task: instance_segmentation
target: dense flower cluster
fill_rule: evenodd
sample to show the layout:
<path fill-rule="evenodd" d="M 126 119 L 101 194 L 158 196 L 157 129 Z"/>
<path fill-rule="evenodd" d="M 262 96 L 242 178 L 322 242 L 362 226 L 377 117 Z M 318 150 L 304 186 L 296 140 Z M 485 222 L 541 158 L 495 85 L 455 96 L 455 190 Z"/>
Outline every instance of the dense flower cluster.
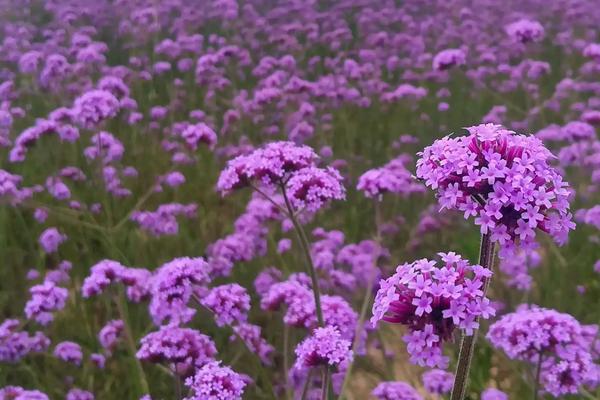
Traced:
<path fill-rule="evenodd" d="M 298 358 L 295 364 L 295 368 L 299 369 L 303 369 L 320 365 L 327 365 L 333 367 L 344 365 L 352 360 L 353 356 L 351 348 L 351 343 L 347 340 L 341 337 L 340 332 L 335 328 L 331 326 L 327 326 L 323 328 L 317 328 L 313 331 L 312 335 L 299 344 L 295 351 Z"/>
<path fill-rule="evenodd" d="M 250 297 L 245 289 L 241 286 L 237 284 L 227 284 L 212 288 L 208 294 L 204 297 L 200 301 L 203 306 L 211 310 L 215 315 L 215 320 L 218 326 L 231 325 L 235 322 L 240 323 L 245 322 L 247 318 L 247 314 L 250 308 Z"/>
<path fill-rule="evenodd" d="M 357 189 L 363 192 L 367 198 L 381 198 L 384 193 L 391 193 L 401 195 L 406 197 L 411 194 L 424 192 L 424 186 L 412 178 L 412 175 L 406 167 L 406 163 L 410 160 L 405 156 L 399 156 L 382 167 L 369 170 L 359 177 Z"/>
<path fill-rule="evenodd" d="M 422 379 L 423 385 L 428 392 L 433 394 L 442 395 L 446 394 L 450 392 L 452 388 L 454 380 L 454 375 L 451 373 L 443 370 L 437 369 L 433 369 L 426 372 L 422 375 Z"/>
<path fill-rule="evenodd" d="M 522 19 L 509 24 L 506 27 L 506 31 L 509 36 L 515 41 L 523 43 L 532 42 L 536 42 L 542 40 L 545 32 L 543 26 L 539 22 L 526 19 Z"/>
<path fill-rule="evenodd" d="M 569 187 L 560 174 L 548 164 L 552 156 L 538 138 L 516 134 L 497 125 L 485 124 L 467 128 L 469 135 L 452 138 L 448 137 L 435 141 L 433 145 L 425 148 L 417 162 L 417 176 L 425 181 L 426 185 L 437 191 L 441 208 L 456 209 L 464 212 L 465 218 L 474 216 L 476 225 L 480 226 L 482 234 L 490 233 L 492 240 L 506 246 L 518 242 L 525 244 L 534 241 L 536 228 L 548 233 L 560 244 L 566 241 L 569 230 L 574 228 L 569 211 Z"/>
<path fill-rule="evenodd" d="M 32 319 L 43 325 L 49 324 L 54 319 L 53 312 L 61 310 L 65 307 L 66 300 L 68 296 L 68 292 L 67 289 L 59 287 L 53 281 L 46 281 L 40 285 L 36 285 L 30 288 L 31 299 L 25 304 L 25 314 L 28 319 Z"/>
<path fill-rule="evenodd" d="M 54 349 L 53 354 L 59 359 L 63 361 L 77 365 L 81 364 L 83 357 L 82 349 L 80 345 L 74 342 L 68 341 L 64 341 L 57 344 Z"/>
<path fill-rule="evenodd" d="M 19 361 L 30 353 L 41 352 L 45 351 L 50 345 L 50 340 L 41 332 L 37 332 L 33 335 L 30 335 L 26 332 L 21 330 L 21 325 L 19 321 L 15 319 L 6 319 L 0 325 L 0 362 L 14 363 Z"/>
<path fill-rule="evenodd" d="M 241 376 L 228 367 L 222 366 L 217 362 L 211 362 L 196 371 L 195 375 L 186 379 L 185 384 L 193 391 L 193 395 L 184 400 L 237 400 L 241 399 L 247 383 Z"/>
<path fill-rule="evenodd" d="M 596 355 L 593 347 L 598 331 L 598 326 L 583 326 L 572 316 L 552 310 L 534 307 L 522 307 L 515 312 L 506 315 L 490 326 L 487 337 L 494 346 L 504 350 L 510 358 L 529 362 L 535 365 L 541 360 L 541 379 L 544 389 L 556 397 L 568 394 L 576 394 L 581 385 L 590 385 L 594 387 L 600 383 L 600 365 L 595 363 Z"/>
<path fill-rule="evenodd" d="M 99 331 L 98 335 L 98 339 L 102 347 L 110 353 L 118 343 L 120 339 L 124 329 L 124 324 L 122 320 L 111 320 Z"/>
<path fill-rule="evenodd" d="M 509 400 L 508 396 L 503 392 L 497 389 L 493 388 L 489 388 L 485 390 L 484 390 L 481 395 L 481 400 Z"/>
<path fill-rule="evenodd" d="M 174 371 L 185 376 L 189 375 L 194 372 L 195 367 L 200 367 L 213 360 L 217 352 L 214 342 L 207 336 L 189 328 L 182 328 L 174 326 L 163 326 L 158 331 L 152 332 L 142 338 L 140 342 L 140 348 L 135 356 L 141 360 L 156 363 L 166 363 L 170 364 Z"/>
<path fill-rule="evenodd" d="M 442 354 L 442 342 L 450 340 L 456 328 L 463 329 L 468 336 L 478 327 L 478 317 L 488 318 L 496 313 L 483 291 L 485 280 L 491 276 L 491 271 L 478 265 L 472 266 L 459 255 L 452 253 L 440 253 L 443 264 L 438 267 L 435 261 L 424 259 L 398 266 L 395 273 L 387 279 L 382 279 L 373 306 L 373 314 L 371 321 L 374 326 L 380 320 L 392 323 L 399 323 L 407 326 L 410 331 L 403 337 L 412 361 L 417 364 L 443 368 L 447 366 L 449 359 Z"/>

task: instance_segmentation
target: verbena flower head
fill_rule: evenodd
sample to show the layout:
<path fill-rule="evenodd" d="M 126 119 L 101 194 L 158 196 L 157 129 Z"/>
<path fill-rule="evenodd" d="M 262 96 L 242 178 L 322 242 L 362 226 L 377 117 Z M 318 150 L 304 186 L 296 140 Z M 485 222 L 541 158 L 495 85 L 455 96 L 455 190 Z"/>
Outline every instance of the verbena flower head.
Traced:
<path fill-rule="evenodd" d="M 214 342 L 207 336 L 189 328 L 182 328 L 172 325 L 161 327 L 159 331 L 152 332 L 145 336 L 140 341 L 140 348 L 136 355 L 138 359 L 149 362 L 156 363 L 166 363 L 170 365 L 174 371 L 183 376 L 189 376 L 195 369 L 200 367 L 213 360 L 217 352 Z"/>
<path fill-rule="evenodd" d="M 235 372 L 230 368 L 226 366 L 222 366 L 217 362 L 212 362 L 205 365 L 196 371 L 195 375 L 186 379 L 185 383 L 193 392 L 192 396 L 185 398 L 185 400 L 238 400 L 242 399 L 244 389 L 247 384 L 243 377 Z"/>
<path fill-rule="evenodd" d="M 332 367 L 339 366 L 351 361 L 353 357 L 351 346 L 351 342 L 341 337 L 339 330 L 331 326 L 327 326 L 322 328 L 316 328 L 311 335 L 298 345 L 295 352 L 298 357 L 294 368 L 303 369 L 320 365 L 326 365 Z"/>
<path fill-rule="evenodd" d="M 532 42 L 537 42 L 542 40 L 544 36 L 544 28 L 539 22 L 527 19 L 522 19 L 515 22 L 508 24 L 505 29 L 507 33 L 514 41 L 523 43 Z"/>
<path fill-rule="evenodd" d="M 423 385 L 428 392 L 433 394 L 442 395 L 446 394 L 450 392 L 452 388 L 454 380 L 454 374 L 440 369 L 433 369 L 423 373 L 422 378 Z"/>
<path fill-rule="evenodd" d="M 247 321 L 247 314 L 250 309 L 250 297 L 245 288 L 237 284 L 227 284 L 212 288 L 208 294 L 201 299 L 201 304 L 212 311 L 215 315 L 215 320 L 218 326 L 231 325 L 235 322 L 241 323 Z"/>
<path fill-rule="evenodd" d="M 49 397 L 44 393 L 40 391 L 36 390 L 27 390 L 17 386 L 7 386 L 0 389 L 0 400 L 49 400 Z"/>
<path fill-rule="evenodd" d="M 440 253 L 443 265 L 437 266 L 435 261 L 424 259 L 398 266 L 394 275 L 381 281 L 373 306 L 372 325 L 381 320 L 392 323 L 398 323 L 408 326 L 409 332 L 403 338 L 407 345 L 407 350 L 411 356 L 411 362 L 424 366 L 446 368 L 449 359 L 441 354 L 443 342 L 451 339 L 456 328 L 464 330 L 467 335 L 472 335 L 474 330 L 478 328 L 478 317 L 486 319 L 494 315 L 495 311 L 491 306 L 488 298 L 484 296 L 483 289 L 485 280 L 491 276 L 491 271 L 478 265 L 472 266 L 458 254 L 451 253 Z"/>
<path fill-rule="evenodd" d="M 36 285 L 30 288 L 31 298 L 25 305 L 25 314 L 28 319 L 32 319 L 43 325 L 49 324 L 53 319 L 53 312 L 64 309 L 68 293 L 67 289 L 59 287 L 53 281 L 46 281 L 40 285 Z"/>
<path fill-rule="evenodd" d="M 196 287 L 208 284 L 209 280 L 208 273 L 209 269 L 208 265 L 202 257 L 195 258 L 183 257 L 174 259 L 166 263 L 157 270 L 152 280 L 152 287 L 151 292 L 152 298 L 149 307 L 150 313 L 156 325 L 161 325 L 166 319 L 172 323 L 184 323 L 190 321 L 196 310 L 187 306 L 193 294 Z"/>
<path fill-rule="evenodd" d="M 59 246 L 67 239 L 66 235 L 60 233 L 57 228 L 51 227 L 43 231 L 39 238 L 39 243 L 43 249 L 47 253 L 52 253 L 56 252 Z"/>
<path fill-rule="evenodd" d="M 273 346 L 268 343 L 261 335 L 261 328 L 260 326 L 247 323 L 243 323 L 233 327 L 233 331 L 237 334 L 230 337 L 231 341 L 241 338 L 250 351 L 257 355 L 265 365 L 272 365 L 271 356 L 275 350 Z"/>
<path fill-rule="evenodd" d="M 372 391 L 372 395 L 379 400 L 423 400 L 423 398 L 417 391 L 417 390 L 407 383 L 400 381 L 396 381 L 394 382 L 382 382 Z"/>
<path fill-rule="evenodd" d="M 114 348 L 117 344 L 123 332 L 124 328 L 124 324 L 122 320 L 111 320 L 99 331 L 98 336 L 99 341 L 102 347 L 110 353 Z"/>
<path fill-rule="evenodd" d="M 545 390 L 556 397 L 568 394 L 577 394 L 581 385 L 590 385 L 594 386 L 600 383 L 599 365 L 593 362 L 595 358 L 593 346 L 598 330 L 597 325 L 589 326 L 582 325 L 572 316 L 549 309 L 522 306 L 515 312 L 506 315 L 490 326 L 487 336 L 492 345 L 505 351 L 510 358 L 537 364 L 540 356 L 542 357 L 541 372 L 541 381 Z"/>
<path fill-rule="evenodd" d="M 217 184 L 217 190 L 224 195 L 235 189 L 243 187 L 251 183 L 261 184 L 271 186 L 285 180 L 291 174 L 305 168 L 314 166 L 318 157 L 314 150 L 307 146 L 297 145 L 292 142 L 273 142 L 268 144 L 263 148 L 256 150 L 248 155 L 239 156 L 229 161 L 225 169 L 221 172 Z"/>
<path fill-rule="evenodd" d="M 20 324 L 19 320 L 13 319 L 7 319 L 0 324 L 0 362 L 13 363 L 20 361 L 24 357 L 33 352 L 41 352 L 46 350 L 50 344 L 50 340 L 41 332 L 37 332 L 31 336 L 25 331 L 19 330 Z"/>
<path fill-rule="evenodd" d="M 105 90 L 92 90 L 85 93 L 75 100 L 72 112 L 73 118 L 82 126 L 90 129 L 95 127 L 103 121 L 115 117 L 120 109 L 120 104 L 118 99 L 111 93 Z"/>
<path fill-rule="evenodd" d="M 458 66 L 464 65 L 466 61 L 466 57 L 464 51 L 460 49 L 445 49 L 438 53 L 433 59 L 432 65 L 434 70 L 440 71 L 449 69 L 453 67 Z"/>
<path fill-rule="evenodd" d="M 509 398 L 507 394 L 497 389 L 493 388 L 489 388 L 485 390 L 484 390 L 481 395 L 481 400 L 509 400 Z"/>
<path fill-rule="evenodd" d="M 402 155 L 392 160 L 382 167 L 369 170 L 360 176 L 357 186 L 357 189 L 363 192 L 366 197 L 381 199 L 382 195 L 386 193 L 391 193 L 407 197 L 411 194 L 424 192 L 425 188 L 422 184 L 413 179 L 412 175 L 405 165 L 407 158 Z"/>
<path fill-rule="evenodd" d="M 69 391 L 66 396 L 66 400 L 94 400 L 95 397 L 94 397 L 93 393 L 78 388 L 74 388 L 70 390 Z"/>
<path fill-rule="evenodd" d="M 558 172 L 549 165 L 552 155 L 537 137 L 520 135 L 493 124 L 484 124 L 468 128 L 469 135 L 439 139 L 421 152 L 417 165 L 417 176 L 425 181 L 426 185 L 437 191 L 441 209 L 456 209 L 464 212 L 465 218 L 473 216 L 482 233 L 491 233 L 491 240 L 502 245 L 513 245 L 519 242 L 525 244 L 534 241 L 536 228 L 548 233 L 557 242 L 561 244 L 567 240 L 568 232 L 575 227 L 569 209 L 570 188 Z"/>
<path fill-rule="evenodd" d="M 295 209 L 300 210 L 317 211 L 326 204 L 329 200 L 341 200 L 345 199 L 345 189 L 342 183 L 343 179 L 340 174 L 335 168 L 329 167 L 325 169 L 314 167 L 310 167 L 299 170 L 292 175 L 287 184 L 287 191 L 291 202 Z"/>
<path fill-rule="evenodd" d="M 74 342 L 68 341 L 64 341 L 57 344 L 54 350 L 53 354 L 59 359 L 63 361 L 77 365 L 80 365 L 83 357 L 82 351 L 80 345 Z"/>

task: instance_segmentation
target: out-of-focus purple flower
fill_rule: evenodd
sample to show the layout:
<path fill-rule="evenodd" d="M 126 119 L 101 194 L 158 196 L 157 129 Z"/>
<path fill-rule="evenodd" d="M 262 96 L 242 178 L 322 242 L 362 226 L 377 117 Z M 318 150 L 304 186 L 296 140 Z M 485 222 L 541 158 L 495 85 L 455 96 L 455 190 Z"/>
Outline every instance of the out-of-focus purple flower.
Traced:
<path fill-rule="evenodd" d="M 507 394 L 497 389 L 493 388 L 488 388 L 482 392 L 480 400 L 509 400 L 509 398 Z"/>
<path fill-rule="evenodd" d="M 51 227 L 43 231 L 39 238 L 39 243 L 43 249 L 47 253 L 52 253 L 56 252 L 59 246 L 67 239 L 66 235 L 59 232 L 57 228 Z"/>
<path fill-rule="evenodd" d="M 522 306 L 516 312 L 505 315 L 496 322 L 490 326 L 487 336 L 492 345 L 505 351 L 510 358 L 529 362 L 533 365 L 537 364 L 541 358 L 541 382 L 545 390 L 556 397 L 568 394 L 577 394 L 581 385 L 589 385 L 595 387 L 600 381 L 598 373 L 600 366 L 593 361 L 595 360 L 593 345 L 598 332 L 598 325 L 586 326 L 582 325 L 572 316 L 549 309 L 539 308 L 535 306 Z"/>
<path fill-rule="evenodd" d="M 446 394 L 450 392 L 452 388 L 454 380 L 454 375 L 451 373 L 443 370 L 437 369 L 433 369 L 423 373 L 422 378 L 423 385 L 428 392 L 433 394 L 442 395 Z"/>
<path fill-rule="evenodd" d="M 230 339 L 231 341 L 235 340 L 239 337 L 250 351 L 258 356 L 265 365 L 272 365 L 271 356 L 274 352 L 274 347 L 267 342 L 261 335 L 261 328 L 260 326 L 247 323 L 243 323 L 232 327 L 236 335 L 232 335 Z"/>
<path fill-rule="evenodd" d="M 505 245 L 512 245 L 518 242 L 524 244 L 531 243 L 535 237 L 535 229 L 539 228 L 552 236 L 554 240 L 561 244 L 567 240 L 569 230 L 574 228 L 569 211 L 569 199 L 571 192 L 568 185 L 559 173 L 547 163 L 554 157 L 538 139 L 531 136 L 517 135 L 497 125 L 484 124 L 468 128 L 470 135 L 436 140 L 433 145 L 425 148 L 417 162 L 417 176 L 425 181 L 426 185 L 437 191 L 441 208 L 456 209 L 464 212 L 465 218 L 473 216 L 483 235 L 490 232 L 492 241 Z"/>
<path fill-rule="evenodd" d="M 96 127 L 105 120 L 114 118 L 120 110 L 120 104 L 117 98 L 111 92 L 104 90 L 92 90 L 85 93 L 76 99 L 73 106 L 73 119 L 85 128 L 91 129 Z"/>
<path fill-rule="evenodd" d="M 406 156 L 401 156 L 394 159 L 382 167 L 366 171 L 358 180 L 357 189 L 363 192 L 367 198 L 381 198 L 384 193 L 393 193 L 406 197 L 413 193 L 422 193 L 426 189 L 423 185 L 412 178 L 412 174 L 408 170 L 405 165 L 407 158 Z"/>
<path fill-rule="evenodd" d="M 373 325 L 382 320 L 392 323 L 399 323 L 407 326 L 410 331 L 403 338 L 407 345 L 407 350 L 411 357 L 411 362 L 424 366 L 446 368 L 449 359 L 442 354 L 442 342 L 450 340 L 456 328 L 464 330 L 466 335 L 472 335 L 474 330 L 478 328 L 478 317 L 486 319 L 496 314 L 488 298 L 484 296 L 483 290 L 484 282 L 492 275 L 491 271 L 477 265 L 472 266 L 458 254 L 451 253 L 440 253 L 443 263 L 441 267 L 436 267 L 436 262 L 424 259 L 398 266 L 396 273 L 386 280 L 382 280 L 374 302 L 371 321 Z"/>
<path fill-rule="evenodd" d="M 49 400 L 49 397 L 44 393 L 40 391 L 36 390 L 27 390 L 17 386 L 7 386 L 0 389 L 0 399 L 3 400 Z"/>
<path fill-rule="evenodd" d="M 522 19 L 515 22 L 508 24 L 505 29 L 510 38 L 517 42 L 525 43 L 530 42 L 537 42 L 542 40 L 544 36 L 544 28 L 539 22 L 532 20 Z"/>
<path fill-rule="evenodd" d="M 41 332 L 37 332 L 31 336 L 26 332 L 19 330 L 20 324 L 19 320 L 13 319 L 6 319 L 0 325 L 0 362 L 14 363 L 19 361 L 31 352 L 41 352 L 46 350 L 50 344 L 50 340 Z"/>
<path fill-rule="evenodd" d="M 102 347 L 110 353 L 114 348 L 117 344 L 119 340 L 124 328 L 124 324 L 122 320 L 111 320 L 99 331 L 98 336 L 99 341 Z"/>
<path fill-rule="evenodd" d="M 464 51 L 461 49 L 445 49 L 438 53 L 433 59 L 432 65 L 434 70 L 440 71 L 447 70 L 456 66 L 460 66 L 466 64 L 466 57 Z"/>
<path fill-rule="evenodd" d="M 53 312 L 61 310 L 64 308 L 68 294 L 67 289 L 59 287 L 53 282 L 49 281 L 45 281 L 44 283 L 31 287 L 30 290 L 31 297 L 25 306 L 25 314 L 28 319 L 32 319 L 43 325 L 47 325 L 54 319 Z"/>
<path fill-rule="evenodd" d="M 201 122 L 196 124 L 190 125 L 181 132 L 181 136 L 189 147 L 194 151 L 198 149 L 199 144 L 203 143 L 203 144 L 207 145 L 209 149 L 213 149 L 217 142 L 217 136 L 213 129 L 204 123 Z"/>
<path fill-rule="evenodd" d="M 351 342 L 341 337 L 339 330 L 331 326 L 327 326 L 322 328 L 316 328 L 311 335 L 298 345 L 295 351 L 297 358 L 294 368 L 303 369 L 313 367 L 319 365 L 326 365 L 330 367 L 335 367 L 346 364 L 352 360 L 353 356 L 351 348 Z"/>
<path fill-rule="evenodd" d="M 80 345 L 74 342 L 68 341 L 63 341 L 56 345 L 53 352 L 54 356 L 63 361 L 74 364 L 78 366 L 80 365 L 83 357 L 82 351 Z"/>
<path fill-rule="evenodd" d="M 244 389 L 247 384 L 243 377 L 235 372 L 230 368 L 226 366 L 222 366 L 217 362 L 211 362 L 203 366 L 196 371 L 194 375 L 186 379 L 185 383 L 194 393 L 189 397 L 184 400 L 207 400 L 212 399 L 217 400 L 241 400 Z"/>
<path fill-rule="evenodd" d="M 87 391 L 77 388 L 73 388 L 71 389 L 70 389 L 66 396 L 66 400 L 94 400 L 94 396 L 91 392 Z"/>
<path fill-rule="evenodd" d="M 182 328 L 171 325 L 161 327 L 158 331 L 149 333 L 140 340 L 140 348 L 136 355 L 138 359 L 149 362 L 156 363 L 169 363 L 174 372 L 182 376 L 188 376 L 192 374 L 195 369 L 200 367 L 213 360 L 217 352 L 214 342 L 207 336 L 189 328 Z"/>
<path fill-rule="evenodd" d="M 245 322 L 247 318 L 247 314 L 250 309 L 250 297 L 244 288 L 237 284 L 226 284 L 212 288 L 208 294 L 201 299 L 201 304 L 212 311 L 215 315 L 215 320 L 218 326 L 233 325 L 234 322 L 241 323 Z"/>
<path fill-rule="evenodd" d="M 297 210 L 301 210 L 316 211 L 325 205 L 329 200 L 341 200 L 345 199 L 345 189 L 342 183 L 343 179 L 337 170 L 332 167 L 325 169 L 311 167 L 300 170 L 292 175 L 287 184 L 286 190 L 289 196 L 290 201 Z"/>
<path fill-rule="evenodd" d="M 97 368 L 102 369 L 105 367 L 106 358 L 103 354 L 94 353 L 90 355 L 90 360 Z"/>
<path fill-rule="evenodd" d="M 412 386 L 405 382 L 399 381 L 393 382 L 382 382 L 372 391 L 372 395 L 378 400 L 423 400 L 423 398 Z"/>
<path fill-rule="evenodd" d="M 174 203 L 161 204 L 155 211 L 136 211 L 131 215 L 131 219 L 139 224 L 141 228 L 156 237 L 167 235 L 174 235 L 178 233 L 179 227 L 179 223 L 176 217 L 181 216 L 188 218 L 196 218 L 197 206 L 195 203 L 186 204 Z"/>

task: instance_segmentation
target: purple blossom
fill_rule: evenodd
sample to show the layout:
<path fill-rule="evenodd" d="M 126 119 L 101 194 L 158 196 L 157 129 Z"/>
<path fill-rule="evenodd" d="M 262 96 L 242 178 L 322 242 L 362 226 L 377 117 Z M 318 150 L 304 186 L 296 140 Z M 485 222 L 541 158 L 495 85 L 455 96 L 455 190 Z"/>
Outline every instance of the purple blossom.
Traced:
<path fill-rule="evenodd" d="M 446 394 L 450 392 L 452 388 L 454 380 L 454 375 L 451 373 L 443 370 L 437 369 L 433 369 L 423 373 L 422 378 L 423 385 L 428 392 L 433 394 L 442 395 Z"/>
<path fill-rule="evenodd" d="M 65 307 L 66 300 L 68 296 L 68 292 L 67 289 L 59 287 L 53 282 L 47 280 L 41 284 L 31 287 L 30 290 L 31 297 L 25 306 L 25 314 L 28 319 L 32 319 L 43 325 L 47 325 L 54 319 L 53 312 L 61 310 Z"/>
<path fill-rule="evenodd" d="M 489 388 L 485 390 L 484 390 L 481 395 L 481 400 L 509 400 L 509 399 L 508 395 L 501 391 L 497 389 L 493 388 Z"/>
<path fill-rule="evenodd" d="M 27 390 L 17 386 L 6 386 L 0 389 L 0 399 L 3 400 L 49 400 L 49 397 L 44 393 L 40 391 L 36 390 Z"/>
<path fill-rule="evenodd" d="M 378 400 L 423 400 L 423 397 L 411 386 L 408 383 L 400 381 L 393 382 L 382 382 L 372 391 L 372 395 Z"/>
<path fill-rule="evenodd" d="M 438 53 L 433 59 L 432 65 L 434 70 L 440 71 L 447 70 L 453 67 L 458 66 L 464 65 L 466 62 L 466 57 L 464 51 L 460 49 L 445 49 Z"/>
<path fill-rule="evenodd" d="M 215 320 L 218 326 L 233 325 L 235 322 L 240 323 L 247 321 L 247 314 L 250 309 L 250 297 L 244 288 L 237 284 L 227 284 L 212 288 L 206 296 L 201 299 L 201 304 L 210 310 L 215 314 Z"/>
<path fill-rule="evenodd" d="M 542 40 L 544 36 L 544 28 L 539 22 L 531 20 L 525 19 L 521 19 L 506 26 L 505 29 L 507 33 L 514 41 L 523 43 L 532 42 L 537 42 Z"/>
<path fill-rule="evenodd" d="M 53 253 L 57 251 L 59 246 L 67 239 L 66 235 L 60 233 L 57 228 L 51 227 L 43 231 L 38 240 L 40 245 L 46 253 Z"/>
<path fill-rule="evenodd" d="M 53 352 L 54 356 L 63 361 L 74 364 L 78 366 L 81 364 L 83 356 L 82 351 L 80 345 L 74 342 L 68 341 L 63 341 L 56 345 Z"/>
<path fill-rule="evenodd" d="M 344 365 L 352 360 L 353 356 L 351 348 L 351 342 L 342 338 L 339 331 L 330 325 L 323 328 L 316 328 L 311 335 L 297 346 L 295 352 L 298 357 L 294 367 L 300 369 L 310 368 L 319 365 L 327 365 L 332 367 Z"/>
<path fill-rule="evenodd" d="M 403 337 L 412 362 L 424 366 L 445 368 L 449 359 L 441 354 L 443 342 L 451 340 L 455 328 L 463 329 L 468 336 L 478 327 L 477 319 L 493 316 L 495 311 L 490 305 L 489 299 L 484 296 L 481 288 L 485 280 L 491 275 L 491 271 L 476 265 L 472 266 L 460 256 L 454 253 L 440 253 L 443 263 L 440 267 L 436 266 L 436 262 L 423 259 L 411 263 L 398 266 L 396 273 L 386 280 L 382 280 L 374 302 L 371 321 L 373 325 L 382 320 L 393 323 L 398 323 L 408 326 L 409 332 Z"/>
<path fill-rule="evenodd" d="M 102 347 L 110 353 L 118 343 L 119 339 L 123 332 L 124 324 L 122 320 L 111 320 L 103 327 L 101 329 L 98 334 L 98 339 Z"/>
<path fill-rule="evenodd" d="M 95 398 L 93 394 L 91 392 L 87 391 L 78 388 L 74 388 L 70 390 L 69 391 L 66 396 L 66 400 L 94 400 Z"/>
<path fill-rule="evenodd" d="M 408 170 L 405 165 L 407 161 L 407 156 L 399 156 L 382 167 L 369 170 L 359 177 L 357 189 L 363 192 L 367 198 L 381 198 L 384 193 L 393 193 L 407 197 L 414 193 L 421 193 L 425 190 L 424 186 L 412 178 L 412 174 Z"/>
<path fill-rule="evenodd" d="M 196 371 L 194 375 L 186 379 L 185 383 L 193 392 L 192 396 L 185 398 L 185 400 L 241 400 L 244 389 L 247 384 L 243 377 L 236 373 L 230 368 L 226 366 L 222 366 L 217 362 L 211 362 L 203 366 Z"/>
<path fill-rule="evenodd" d="M 91 129 L 97 126 L 106 119 L 110 119 L 115 117 L 119 111 L 120 107 L 118 99 L 111 93 L 105 90 L 91 90 L 76 99 L 73 106 L 73 119 L 85 128 Z"/>

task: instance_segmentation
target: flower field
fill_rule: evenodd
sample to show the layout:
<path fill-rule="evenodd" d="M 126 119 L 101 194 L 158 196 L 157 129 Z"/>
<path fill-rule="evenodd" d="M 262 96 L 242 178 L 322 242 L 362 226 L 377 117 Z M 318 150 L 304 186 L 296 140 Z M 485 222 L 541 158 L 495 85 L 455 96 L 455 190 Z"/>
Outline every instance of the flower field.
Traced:
<path fill-rule="evenodd" d="M 592 0 L 449 0 L 164 0 L 0 0 L 0 400 L 225 400 L 246 399 L 321 400 L 417 400 L 600 399 L 600 7 Z"/>

